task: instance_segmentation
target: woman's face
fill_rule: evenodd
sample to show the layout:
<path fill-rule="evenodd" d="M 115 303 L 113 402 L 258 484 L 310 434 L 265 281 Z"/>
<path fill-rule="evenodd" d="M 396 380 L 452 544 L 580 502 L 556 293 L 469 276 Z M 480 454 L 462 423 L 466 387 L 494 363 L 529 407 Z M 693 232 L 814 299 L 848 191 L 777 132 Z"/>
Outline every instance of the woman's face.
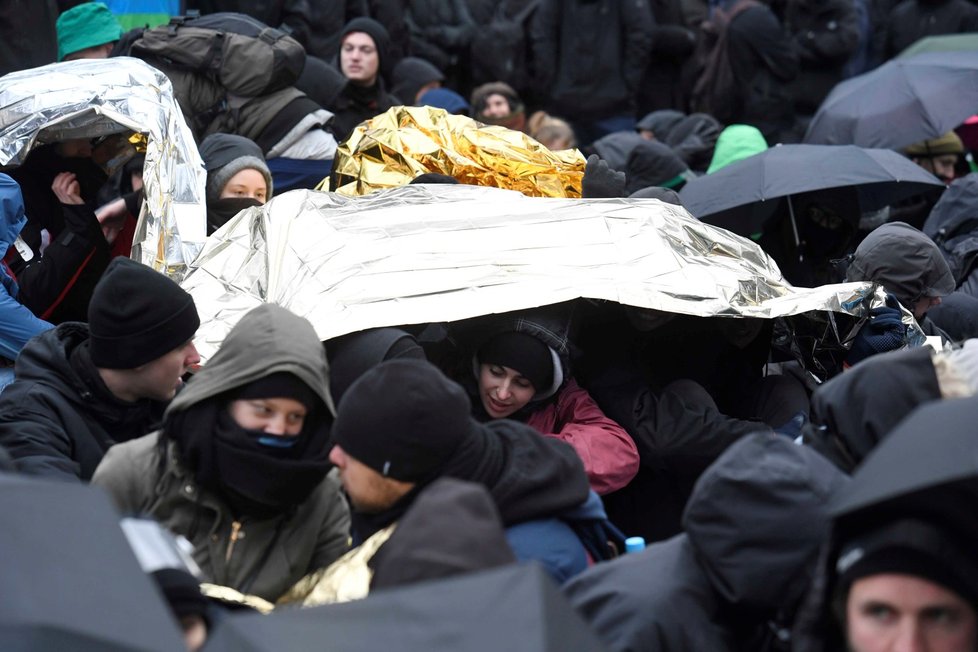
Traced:
<path fill-rule="evenodd" d="M 253 198 L 264 204 L 267 197 L 267 186 L 264 175 L 259 171 L 252 168 L 248 168 L 239 171 L 228 180 L 221 192 L 220 198 Z"/>
<path fill-rule="evenodd" d="M 536 389 L 528 379 L 512 368 L 494 364 L 481 363 L 478 381 L 479 387 L 479 394 L 483 407 L 491 418 L 506 418 L 527 405 L 536 393 Z"/>
<path fill-rule="evenodd" d="M 301 402 L 288 398 L 263 398 L 259 399 L 240 399 L 233 401 L 230 405 L 230 413 L 238 425 L 244 429 L 260 431 L 270 435 L 279 436 L 295 436 L 301 433 L 307 412 L 306 408 Z"/>

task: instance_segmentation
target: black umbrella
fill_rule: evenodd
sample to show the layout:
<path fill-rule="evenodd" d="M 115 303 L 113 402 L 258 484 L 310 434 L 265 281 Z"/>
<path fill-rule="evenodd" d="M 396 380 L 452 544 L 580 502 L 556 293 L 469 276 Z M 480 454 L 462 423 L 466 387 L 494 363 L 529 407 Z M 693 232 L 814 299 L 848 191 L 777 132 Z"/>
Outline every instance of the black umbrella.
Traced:
<path fill-rule="evenodd" d="M 931 52 L 892 60 L 872 71 L 839 83 L 823 102 L 809 125 L 804 142 L 816 144 L 853 144 L 865 147 L 901 148 L 916 142 L 941 136 L 975 113 L 978 102 L 978 51 L 955 51 L 951 52 Z"/>
<path fill-rule="evenodd" d="M 79 484 L 43 481 L 0 472 L 0 593 L 4 596 L 0 610 L 0 650 L 64 650 L 79 651 L 164 650 L 175 651 L 185 649 L 173 619 L 152 581 L 141 569 L 127 543 L 110 502 L 100 490 Z"/>
<path fill-rule="evenodd" d="M 713 173 L 689 181 L 680 193 L 683 204 L 693 215 L 705 222 L 748 236 L 761 231 L 764 223 L 773 216 L 779 203 L 773 200 L 813 191 L 847 187 L 856 187 L 861 212 L 876 210 L 934 186 L 941 187 L 943 182 L 894 151 L 847 146 L 805 145 L 780 145 L 733 163 Z M 789 200 L 788 211 L 794 211 Z"/>
<path fill-rule="evenodd" d="M 832 507 L 832 515 L 852 521 L 862 521 L 870 511 L 876 519 L 890 515 L 908 516 L 915 511 L 941 515 L 956 526 L 978 531 L 978 518 L 974 510 L 978 502 L 978 437 L 974 428 L 978 420 L 978 397 L 929 403 L 917 409 L 906 418 L 873 450 L 856 470 L 849 486 Z"/>
<path fill-rule="evenodd" d="M 222 620 L 204 648 L 208 652 L 328 650 L 332 652 L 361 652 L 368 650 L 483 652 L 601 651 L 604 646 L 540 567 L 514 564 L 499 569 L 401 588 L 375 592 L 361 601 L 315 608 L 278 611 L 266 616 L 233 614 Z"/>

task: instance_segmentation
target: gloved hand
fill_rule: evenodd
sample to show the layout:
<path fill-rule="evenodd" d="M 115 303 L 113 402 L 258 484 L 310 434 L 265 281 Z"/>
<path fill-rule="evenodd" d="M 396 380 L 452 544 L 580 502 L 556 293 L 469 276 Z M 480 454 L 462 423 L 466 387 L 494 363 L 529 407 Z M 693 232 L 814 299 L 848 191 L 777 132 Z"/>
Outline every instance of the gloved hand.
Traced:
<path fill-rule="evenodd" d="M 619 198 L 625 196 L 625 190 L 626 180 L 625 173 L 614 170 L 609 167 L 608 163 L 594 153 L 588 158 L 582 182 L 582 198 Z"/>
<path fill-rule="evenodd" d="M 869 318 L 864 323 L 855 337 L 845 362 L 846 367 L 851 367 L 866 358 L 879 353 L 900 349 L 907 345 L 907 327 L 902 321 L 902 315 L 897 299 L 892 295 L 887 295 L 887 305 L 872 309 Z"/>

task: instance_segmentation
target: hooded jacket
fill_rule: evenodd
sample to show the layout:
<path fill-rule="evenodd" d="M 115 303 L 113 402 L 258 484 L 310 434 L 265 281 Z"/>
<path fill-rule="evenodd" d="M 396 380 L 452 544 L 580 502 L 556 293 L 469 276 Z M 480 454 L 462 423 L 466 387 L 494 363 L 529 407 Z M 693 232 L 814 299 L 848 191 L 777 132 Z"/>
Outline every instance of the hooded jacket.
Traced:
<path fill-rule="evenodd" d="M 392 93 L 402 102 L 406 105 L 416 105 L 418 101 L 418 93 L 423 86 L 433 82 L 442 82 L 445 78 L 443 73 L 436 67 L 425 59 L 414 57 L 405 57 L 394 67 L 392 75 Z"/>
<path fill-rule="evenodd" d="M 361 17 L 350 21 L 344 28 L 340 37 L 336 55 L 339 61 L 339 51 L 345 36 L 356 31 L 368 34 L 374 41 L 378 56 L 378 72 L 376 80 L 372 86 L 364 87 L 348 82 L 333 105 L 328 108 L 335 114 L 331 126 L 338 142 L 346 140 L 356 126 L 362 122 L 386 111 L 397 103 L 397 99 L 387 93 L 383 78 L 383 72 L 387 63 L 387 52 L 390 46 L 390 39 L 385 27 L 370 18 Z"/>
<path fill-rule="evenodd" d="M 882 60 L 887 60 L 895 56 L 920 39 L 928 36 L 972 32 L 978 31 L 978 8 L 966 0 L 904 0 L 893 8 L 881 35 L 883 44 Z"/>
<path fill-rule="evenodd" d="M 813 115 L 832 88 L 843 78 L 843 70 L 847 62 L 856 51 L 859 44 L 859 21 L 855 4 L 850 0 L 789 0 L 785 12 L 785 26 L 799 59 L 799 74 L 792 87 L 796 109 L 803 115 Z"/>
<path fill-rule="evenodd" d="M 711 162 L 707 171 L 707 175 L 715 172 L 733 163 L 769 149 L 763 134 L 754 126 L 737 124 L 726 127 L 718 137 Z"/>
<path fill-rule="evenodd" d="M 903 306 L 912 310 L 914 304 L 923 297 L 941 297 L 952 293 L 956 286 L 954 277 L 939 248 L 922 232 L 903 222 L 892 222 L 883 225 L 871 232 L 859 245 L 853 255 L 848 267 L 846 276 L 848 281 L 870 281 L 880 284 L 886 292 L 894 294 Z M 919 320 L 923 331 L 930 335 L 941 334 L 926 318 Z"/>
<path fill-rule="evenodd" d="M 783 631 L 804 593 L 822 541 L 828 533 L 828 501 L 845 483 L 845 476 L 818 454 L 777 435 L 757 433 L 732 446 L 700 479 L 684 515 L 685 532 L 663 543 L 591 569 L 566 584 L 563 591 L 612 650 L 682 652 L 779 649 L 774 635 Z"/>
<path fill-rule="evenodd" d="M 591 146 L 596 154 L 614 170 L 625 172 L 632 152 L 639 146 L 649 141 L 636 132 L 628 131 L 619 131 L 604 136 L 594 141 Z"/>
<path fill-rule="evenodd" d="M 349 544 L 350 515 L 334 473 L 325 476 L 304 501 L 293 508 L 263 519 L 236 515 L 225 497 L 196 483 L 194 470 L 187 468 L 176 442 L 166 440 L 164 433 L 158 432 L 112 448 L 93 478 L 93 483 L 107 489 L 122 513 L 150 515 L 172 531 L 188 537 L 194 546 L 194 559 L 211 582 L 274 601 L 303 575 L 330 564 L 346 551 Z M 226 337 L 219 351 L 172 402 L 166 413 L 167 423 L 176 414 L 270 374 L 286 371 L 302 380 L 322 402 L 323 409 L 334 412 L 328 389 L 328 370 L 323 349 L 309 323 L 275 304 L 264 304 L 246 314 Z"/>
<path fill-rule="evenodd" d="M 948 264 L 957 286 L 960 290 L 978 299 L 978 271 L 975 264 L 978 259 L 978 218 L 975 214 L 975 206 L 978 201 L 978 174 L 973 173 L 953 182 L 943 194 L 932 210 L 923 227 L 923 232 L 938 245 Z"/>
<path fill-rule="evenodd" d="M 722 128 L 719 122 L 712 116 L 702 113 L 693 113 L 682 120 L 662 139 L 683 161 L 689 168 L 695 172 L 701 173 L 706 170 L 713 155 L 714 149 Z"/>
<path fill-rule="evenodd" d="M 124 402 L 114 397 L 101 381 L 93 364 L 81 362 L 78 356 L 85 357 L 79 349 L 87 346 L 89 332 L 87 324 L 68 322 L 37 336 L 24 347 L 15 365 L 16 380 L 0 394 L 0 442 L 18 462 L 18 468 L 25 473 L 63 479 L 89 480 L 106 452 L 113 444 L 142 436 L 158 427 L 165 405 L 154 401 Z"/>
<path fill-rule="evenodd" d="M 648 186 L 660 186 L 678 190 L 685 184 L 687 177 L 691 176 L 688 167 L 678 155 L 668 146 L 662 143 L 653 141 L 645 141 L 637 146 L 630 154 L 626 168 L 627 181 L 625 190 L 628 195 Z"/>

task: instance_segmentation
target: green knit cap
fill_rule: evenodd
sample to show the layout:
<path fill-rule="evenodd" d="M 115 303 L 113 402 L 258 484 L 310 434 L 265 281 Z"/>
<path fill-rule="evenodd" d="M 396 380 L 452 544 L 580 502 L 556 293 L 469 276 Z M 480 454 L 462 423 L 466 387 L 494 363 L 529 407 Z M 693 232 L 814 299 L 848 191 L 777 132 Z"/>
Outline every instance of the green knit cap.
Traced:
<path fill-rule="evenodd" d="M 61 14 L 56 24 L 58 43 L 58 61 L 63 61 L 66 56 L 82 50 L 119 40 L 123 32 L 121 25 L 108 7 L 102 2 L 88 2 L 79 5 Z"/>

